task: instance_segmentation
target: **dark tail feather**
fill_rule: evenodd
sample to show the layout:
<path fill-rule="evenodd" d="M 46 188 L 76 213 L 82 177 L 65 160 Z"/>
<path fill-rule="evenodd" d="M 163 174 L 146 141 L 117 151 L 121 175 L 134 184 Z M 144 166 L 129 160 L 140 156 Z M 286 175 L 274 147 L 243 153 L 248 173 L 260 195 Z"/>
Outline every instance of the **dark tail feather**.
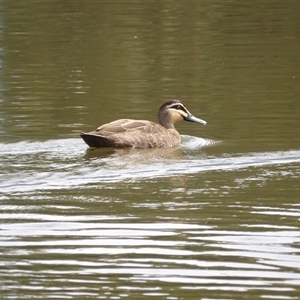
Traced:
<path fill-rule="evenodd" d="M 109 147 L 111 146 L 109 141 L 106 138 L 99 136 L 87 133 L 80 133 L 81 138 L 82 138 L 89 147 L 94 147 L 98 148 L 103 147 Z"/>

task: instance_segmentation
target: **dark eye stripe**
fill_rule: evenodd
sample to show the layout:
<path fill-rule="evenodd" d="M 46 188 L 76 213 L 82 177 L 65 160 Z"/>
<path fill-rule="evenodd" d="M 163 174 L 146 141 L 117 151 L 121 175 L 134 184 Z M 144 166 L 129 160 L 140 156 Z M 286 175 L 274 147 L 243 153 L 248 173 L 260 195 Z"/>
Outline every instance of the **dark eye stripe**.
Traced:
<path fill-rule="evenodd" d="M 169 107 L 177 110 L 181 110 L 187 113 L 187 112 L 184 106 L 180 104 L 174 104 L 171 106 Z"/>

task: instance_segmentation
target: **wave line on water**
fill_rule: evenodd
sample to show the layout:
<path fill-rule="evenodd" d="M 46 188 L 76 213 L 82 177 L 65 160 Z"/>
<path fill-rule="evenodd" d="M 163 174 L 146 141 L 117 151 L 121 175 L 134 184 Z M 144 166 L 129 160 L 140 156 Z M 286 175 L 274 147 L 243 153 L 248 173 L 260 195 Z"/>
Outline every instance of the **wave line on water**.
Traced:
<path fill-rule="evenodd" d="M 78 140 L 73 139 L 73 149 L 58 146 L 62 143 L 56 140 L 43 142 L 24 142 L 16 143 L 15 147 L 4 144 L 7 152 L 0 152 L 3 175 L 0 175 L 0 191 L 5 193 L 37 190 L 58 189 L 70 188 L 79 186 L 83 188 L 90 184 L 110 182 L 119 182 L 129 180 L 137 181 L 149 178 L 156 178 L 215 171 L 229 171 L 244 168 L 272 165 L 292 164 L 300 162 L 300 151 L 296 150 L 258 153 L 243 153 L 239 155 L 232 156 L 225 154 L 221 157 L 211 157 L 207 158 L 203 150 L 185 154 L 186 148 L 163 152 L 155 152 L 163 149 L 146 150 L 123 150 L 112 152 L 101 152 L 99 156 L 87 157 L 82 153 L 82 149 L 77 147 Z M 294 172 L 299 175 L 299 169 L 295 168 Z M 22 152 L 20 148 L 27 150 Z M 159 154 L 168 153 L 164 156 Z"/>

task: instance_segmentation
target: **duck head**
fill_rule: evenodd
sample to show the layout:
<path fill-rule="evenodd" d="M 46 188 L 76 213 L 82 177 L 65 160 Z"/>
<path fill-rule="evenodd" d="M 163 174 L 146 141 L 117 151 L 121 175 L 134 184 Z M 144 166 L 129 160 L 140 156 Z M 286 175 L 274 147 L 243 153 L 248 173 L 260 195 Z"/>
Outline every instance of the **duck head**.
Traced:
<path fill-rule="evenodd" d="M 170 128 L 174 128 L 174 123 L 183 120 L 196 123 L 203 125 L 206 125 L 207 122 L 192 115 L 187 109 L 181 102 L 180 100 L 169 100 L 161 105 L 158 111 L 158 123 L 168 129 Z"/>

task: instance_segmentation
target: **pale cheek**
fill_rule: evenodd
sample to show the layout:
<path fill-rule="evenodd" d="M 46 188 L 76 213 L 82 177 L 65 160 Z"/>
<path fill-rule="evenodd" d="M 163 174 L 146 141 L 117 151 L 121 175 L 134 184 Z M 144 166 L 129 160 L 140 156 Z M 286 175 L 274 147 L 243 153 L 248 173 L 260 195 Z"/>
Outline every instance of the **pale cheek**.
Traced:
<path fill-rule="evenodd" d="M 172 118 L 172 122 L 174 123 L 180 121 L 184 120 L 183 119 L 183 117 L 181 115 L 177 114 L 175 115 L 173 115 Z"/>

